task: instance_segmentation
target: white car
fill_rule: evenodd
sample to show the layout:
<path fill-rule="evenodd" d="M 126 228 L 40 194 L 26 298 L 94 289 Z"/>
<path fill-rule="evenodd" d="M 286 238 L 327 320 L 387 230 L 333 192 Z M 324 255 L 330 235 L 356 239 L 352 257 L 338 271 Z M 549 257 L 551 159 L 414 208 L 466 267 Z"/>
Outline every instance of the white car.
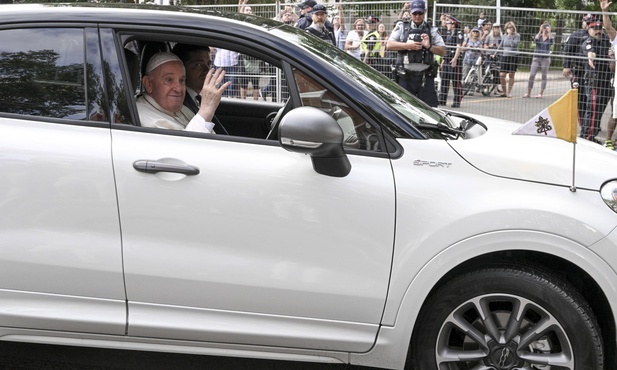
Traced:
<path fill-rule="evenodd" d="M 395 369 L 552 369 L 616 369 L 617 263 L 617 153 L 580 139 L 573 162 L 573 144 L 557 139 L 512 135 L 519 124 L 431 109 L 373 69 L 303 31 L 251 15 L 210 13 L 188 8 L 52 4 L 46 5 L 3 5 L 0 14 L 0 340 L 349 364 Z M 215 134 L 141 127 L 134 97 L 141 92 L 139 71 L 153 51 L 171 50 L 178 42 L 231 50 L 263 61 L 258 87 L 266 100 L 224 98 L 216 112 Z"/>

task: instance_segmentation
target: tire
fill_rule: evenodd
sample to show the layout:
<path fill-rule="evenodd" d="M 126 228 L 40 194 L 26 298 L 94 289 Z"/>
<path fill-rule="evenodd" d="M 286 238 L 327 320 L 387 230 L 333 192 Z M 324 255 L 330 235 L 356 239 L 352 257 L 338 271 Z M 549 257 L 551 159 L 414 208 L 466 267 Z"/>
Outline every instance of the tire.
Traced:
<path fill-rule="evenodd" d="M 470 91 L 473 92 L 478 81 L 478 76 L 476 71 L 471 71 L 468 76 L 464 83 L 463 90 L 463 95 L 467 95 Z"/>
<path fill-rule="evenodd" d="M 482 87 L 483 85 L 482 92 L 483 96 L 489 96 L 491 93 L 495 88 L 495 84 L 493 83 L 493 79 L 491 74 L 488 74 L 483 77 Z"/>
<path fill-rule="evenodd" d="M 421 311 L 411 342 L 409 363 L 417 370 L 491 369 L 496 370 L 534 369 L 551 370 L 603 370 L 603 346 L 598 324 L 590 308 L 582 296 L 567 283 L 554 276 L 518 266 L 503 266 L 483 269 L 462 275 L 445 284 L 430 297 Z M 520 321 L 513 320 L 520 313 Z"/>

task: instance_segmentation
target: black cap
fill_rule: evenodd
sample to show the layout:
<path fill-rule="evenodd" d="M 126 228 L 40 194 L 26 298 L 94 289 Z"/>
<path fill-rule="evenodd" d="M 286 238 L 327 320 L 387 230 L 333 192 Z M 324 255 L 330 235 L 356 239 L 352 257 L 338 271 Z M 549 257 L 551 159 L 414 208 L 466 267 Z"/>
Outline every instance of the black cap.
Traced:
<path fill-rule="evenodd" d="M 302 9 L 310 7 L 314 7 L 318 3 L 314 0 L 306 0 L 297 5 L 298 8 Z"/>
<path fill-rule="evenodd" d="M 310 14 L 321 13 L 327 14 L 327 11 L 326 7 L 322 4 L 316 4 L 312 9 L 310 12 Z"/>
<path fill-rule="evenodd" d="M 460 25 L 460 21 L 456 18 L 450 15 L 448 17 L 450 22 L 451 22 L 457 25 Z"/>

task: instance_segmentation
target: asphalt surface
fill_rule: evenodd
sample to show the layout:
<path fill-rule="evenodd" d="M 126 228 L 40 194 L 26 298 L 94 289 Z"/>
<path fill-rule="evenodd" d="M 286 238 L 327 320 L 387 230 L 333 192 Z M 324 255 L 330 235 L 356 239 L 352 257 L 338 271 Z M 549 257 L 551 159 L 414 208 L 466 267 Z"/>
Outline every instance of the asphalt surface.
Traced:
<path fill-rule="evenodd" d="M 450 110 L 483 115 L 512 121 L 520 123 L 525 123 L 530 119 L 561 97 L 571 88 L 569 80 L 563 77 L 561 68 L 554 68 L 549 71 L 546 89 L 541 99 L 535 98 L 539 91 L 541 83 L 541 74 L 537 73 L 534 83 L 531 98 L 522 98 L 527 91 L 529 71 L 516 71 L 512 94 L 512 98 L 504 98 L 492 94 L 486 97 L 476 91 L 473 96 L 464 96 L 460 108 L 450 108 L 453 98 L 453 91 L 451 87 L 448 98 L 448 105 L 442 107 Z M 612 107 L 609 103 L 602 117 L 601 124 L 602 131 L 598 134 L 598 139 L 604 140 L 606 136 L 607 121 L 612 113 Z"/>
<path fill-rule="evenodd" d="M 0 342 L 0 370 L 198 370 L 308 370 L 366 370 L 371 368 L 343 365 L 337 365 L 314 363 L 305 363 L 281 361 L 218 357 L 209 356 L 185 355 L 149 352 L 102 349 L 7 342 Z"/>

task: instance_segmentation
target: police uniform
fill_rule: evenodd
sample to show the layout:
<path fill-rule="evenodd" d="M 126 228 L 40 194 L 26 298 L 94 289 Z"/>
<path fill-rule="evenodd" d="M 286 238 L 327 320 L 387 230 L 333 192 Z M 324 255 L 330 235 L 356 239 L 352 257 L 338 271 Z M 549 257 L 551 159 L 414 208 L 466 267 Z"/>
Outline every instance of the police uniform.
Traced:
<path fill-rule="evenodd" d="M 584 72 L 584 67 L 582 59 L 573 58 L 573 56 L 580 57 L 582 41 L 588 38 L 588 32 L 584 29 L 579 29 L 571 34 L 564 47 L 563 69 L 571 69 L 571 87 L 574 88 L 576 83 L 578 86 L 578 100 L 579 124 L 580 126 L 586 103 L 586 96 L 584 90 L 583 76 Z"/>
<path fill-rule="evenodd" d="M 323 27 L 318 27 L 311 22 L 311 23 L 305 30 L 310 33 L 333 45 L 336 45 L 336 41 L 333 29 L 328 27 L 326 19 Z M 313 8 L 309 13 L 308 16 L 312 17 L 312 15 L 317 13 L 321 14 L 326 15 L 328 14 L 325 6 L 321 4 L 316 4 Z"/>
<path fill-rule="evenodd" d="M 438 99 L 435 87 L 434 79 L 437 73 L 437 67 L 434 58 L 434 54 L 425 48 L 417 51 L 398 51 L 396 66 L 395 78 L 398 84 L 420 99 L 430 106 L 434 107 L 438 107 Z M 405 22 L 399 21 L 389 37 L 389 40 L 403 42 L 421 42 L 420 34 L 428 34 L 430 39 L 431 45 L 438 46 L 446 46 L 436 27 L 432 27 L 425 21 L 418 25 L 413 22 Z"/>
<path fill-rule="evenodd" d="M 462 79 L 462 59 L 460 54 L 454 67 L 451 64 L 457 50 L 457 46 L 462 45 L 464 38 L 463 32 L 455 28 L 450 31 L 444 39 L 446 47 L 446 54 L 443 58 L 441 74 L 441 89 L 439 97 L 439 104 L 446 105 L 447 98 L 449 91 L 451 82 L 452 82 L 454 93 L 454 107 L 459 106 L 463 96 Z"/>
<path fill-rule="evenodd" d="M 601 130 L 600 123 L 604 111 L 613 94 L 613 89 L 611 83 L 612 72 L 610 71 L 609 50 L 611 47 L 611 43 L 608 37 L 603 33 L 597 38 L 589 36 L 582 43 L 581 51 L 579 55 L 587 58 L 589 52 L 594 52 L 596 56 L 593 62 L 595 67 L 594 69 L 588 63 L 584 63 L 584 72 L 583 81 L 584 91 L 586 98 L 584 114 L 581 120 L 581 126 L 580 137 L 593 141 L 597 141 L 596 137 Z"/>
<path fill-rule="evenodd" d="M 311 26 L 307 28 L 306 27 L 306 31 L 318 37 L 327 42 L 331 43 L 332 45 L 336 45 L 336 40 L 333 33 L 329 31 L 325 26 L 321 31 L 316 28 L 312 26 Z"/>
<path fill-rule="evenodd" d="M 294 27 L 305 30 L 312 25 L 312 14 L 310 13 L 306 13 L 305 15 L 300 17 L 296 23 Z M 325 20 L 325 26 L 329 31 L 330 32 L 334 32 L 334 28 L 332 24 L 329 20 Z"/>

